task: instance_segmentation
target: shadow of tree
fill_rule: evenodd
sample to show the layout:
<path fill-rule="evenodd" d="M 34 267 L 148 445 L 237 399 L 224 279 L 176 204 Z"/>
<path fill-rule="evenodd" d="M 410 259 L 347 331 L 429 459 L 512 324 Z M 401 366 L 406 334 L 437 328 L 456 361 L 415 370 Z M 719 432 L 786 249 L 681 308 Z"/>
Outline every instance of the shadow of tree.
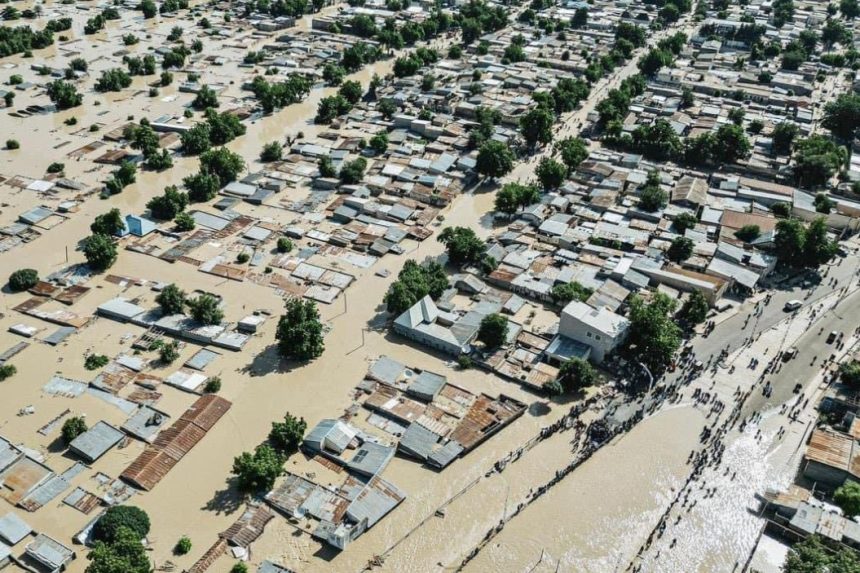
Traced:
<path fill-rule="evenodd" d="M 210 511 L 220 515 L 221 514 L 230 515 L 241 508 L 245 499 L 244 495 L 239 492 L 236 486 L 237 478 L 232 476 L 225 480 L 226 487 L 215 492 L 210 500 L 206 502 L 202 509 L 206 511 Z"/>
<path fill-rule="evenodd" d="M 240 369 L 239 371 L 252 377 L 263 376 L 274 373 L 285 374 L 290 372 L 296 368 L 303 366 L 306 362 L 298 362 L 285 359 L 280 355 L 279 349 L 277 344 L 271 344 L 253 358 L 250 363 Z"/>

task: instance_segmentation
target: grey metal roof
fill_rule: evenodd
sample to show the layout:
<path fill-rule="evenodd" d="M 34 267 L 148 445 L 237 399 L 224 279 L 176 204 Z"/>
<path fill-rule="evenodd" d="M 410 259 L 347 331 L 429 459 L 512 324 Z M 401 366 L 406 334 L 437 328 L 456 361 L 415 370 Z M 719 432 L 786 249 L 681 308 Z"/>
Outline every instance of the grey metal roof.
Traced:
<path fill-rule="evenodd" d="M 42 564 L 54 570 L 59 569 L 74 557 L 74 552 L 69 548 L 50 537 L 44 534 L 39 534 L 34 541 L 26 546 L 25 551 L 28 555 L 35 559 Z"/>
<path fill-rule="evenodd" d="M 129 320 L 145 311 L 145 309 L 121 297 L 117 297 L 98 306 L 97 311 L 100 314 L 120 318 L 125 320 Z"/>
<path fill-rule="evenodd" d="M 76 331 L 76 328 L 69 326 L 61 326 L 51 334 L 44 339 L 44 343 L 45 342 L 51 345 L 56 345 L 62 342 L 69 336 Z"/>
<path fill-rule="evenodd" d="M 32 528 L 14 512 L 10 512 L 0 518 L 0 539 L 14 546 L 32 532 Z"/>
<path fill-rule="evenodd" d="M 351 519 L 358 523 L 365 519 L 367 520 L 367 527 L 370 528 L 405 499 L 406 495 L 394 485 L 375 476 L 353 502 L 348 507 L 347 514 Z"/>
<path fill-rule="evenodd" d="M 432 452 L 435 446 L 439 440 L 440 436 L 428 429 L 416 423 L 412 423 L 406 430 L 401 439 L 398 445 L 398 449 L 409 455 L 417 457 L 423 460 L 427 459 Z"/>
<path fill-rule="evenodd" d="M 21 455 L 21 451 L 4 439 L 0 437 L 0 473 L 4 470 L 16 460 Z"/>
<path fill-rule="evenodd" d="M 403 364 L 386 356 L 382 356 L 371 365 L 368 375 L 369 377 L 390 385 L 394 385 L 406 369 Z"/>
<path fill-rule="evenodd" d="M 192 356 L 189 360 L 185 362 L 185 366 L 202 371 L 221 354 L 206 348 L 202 348 Z"/>
<path fill-rule="evenodd" d="M 60 475 L 53 475 L 46 481 L 30 492 L 18 505 L 30 511 L 34 511 L 48 504 L 65 491 L 70 485 L 70 481 L 85 470 L 85 465 L 76 462 L 72 467 L 68 469 Z"/>
<path fill-rule="evenodd" d="M 69 446 L 70 450 L 76 453 L 88 461 L 93 462 L 97 460 L 120 441 L 124 436 L 123 432 L 103 421 L 99 422 L 83 434 L 74 439 Z"/>
<path fill-rule="evenodd" d="M 142 406 L 122 425 L 122 430 L 131 435 L 144 441 L 151 442 L 154 440 L 160 429 L 166 425 L 170 419 L 168 415 L 163 413 L 148 406 Z"/>
<path fill-rule="evenodd" d="M 407 393 L 414 395 L 427 401 L 431 401 L 441 390 L 447 382 L 446 377 L 425 370 L 418 375 L 407 387 Z"/>
<path fill-rule="evenodd" d="M 393 457 L 395 453 L 395 448 L 371 442 L 365 442 L 356 452 L 352 459 L 348 462 L 347 467 L 353 471 L 364 475 L 371 476 L 381 473 Z"/>
<path fill-rule="evenodd" d="M 432 465 L 441 469 L 446 467 L 458 457 L 464 450 L 463 446 L 454 440 L 451 440 L 441 448 L 430 454 L 427 461 Z"/>

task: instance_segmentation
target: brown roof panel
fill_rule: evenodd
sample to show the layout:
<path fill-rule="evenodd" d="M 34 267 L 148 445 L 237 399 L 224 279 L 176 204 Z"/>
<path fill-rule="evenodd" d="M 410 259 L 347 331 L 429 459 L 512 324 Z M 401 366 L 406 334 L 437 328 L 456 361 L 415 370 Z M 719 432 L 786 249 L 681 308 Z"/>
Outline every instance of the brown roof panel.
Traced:
<path fill-rule="evenodd" d="M 210 430 L 229 409 L 232 404 L 227 400 L 215 394 L 207 394 L 202 396 L 189 407 L 180 419 L 190 421 L 202 429 L 206 431 Z"/>

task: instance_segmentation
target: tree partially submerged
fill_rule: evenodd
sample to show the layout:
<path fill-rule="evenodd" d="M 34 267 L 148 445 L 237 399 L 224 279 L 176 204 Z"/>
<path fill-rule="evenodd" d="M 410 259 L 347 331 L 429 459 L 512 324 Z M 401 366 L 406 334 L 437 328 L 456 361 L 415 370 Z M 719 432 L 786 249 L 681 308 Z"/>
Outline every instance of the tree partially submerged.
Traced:
<path fill-rule="evenodd" d="M 324 350 L 324 334 L 322 322 L 315 302 L 298 298 L 293 298 L 286 303 L 286 312 L 280 319 L 277 327 L 276 338 L 281 355 L 289 359 L 303 361 L 311 360 L 321 356 Z"/>
<path fill-rule="evenodd" d="M 388 312 L 398 315 L 407 310 L 423 298 L 428 295 L 433 299 L 438 299 L 449 286 L 449 282 L 442 266 L 435 261 L 422 265 L 410 259 L 406 261 L 395 282 L 391 284 L 383 300 L 387 307 Z"/>
<path fill-rule="evenodd" d="M 307 424 L 303 418 L 297 418 L 289 413 L 285 414 L 283 422 L 273 422 L 268 438 L 271 445 L 284 456 L 288 457 L 297 452 L 302 442 L 305 433 L 307 429 Z"/>

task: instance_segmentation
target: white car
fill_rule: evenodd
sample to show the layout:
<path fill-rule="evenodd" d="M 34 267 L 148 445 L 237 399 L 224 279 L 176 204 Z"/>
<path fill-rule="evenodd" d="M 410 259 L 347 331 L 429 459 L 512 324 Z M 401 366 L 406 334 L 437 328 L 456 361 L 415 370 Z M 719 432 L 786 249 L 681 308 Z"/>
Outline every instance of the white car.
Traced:
<path fill-rule="evenodd" d="M 793 311 L 801 307 L 803 303 L 800 300 L 794 299 L 786 302 L 784 309 L 786 311 Z"/>

